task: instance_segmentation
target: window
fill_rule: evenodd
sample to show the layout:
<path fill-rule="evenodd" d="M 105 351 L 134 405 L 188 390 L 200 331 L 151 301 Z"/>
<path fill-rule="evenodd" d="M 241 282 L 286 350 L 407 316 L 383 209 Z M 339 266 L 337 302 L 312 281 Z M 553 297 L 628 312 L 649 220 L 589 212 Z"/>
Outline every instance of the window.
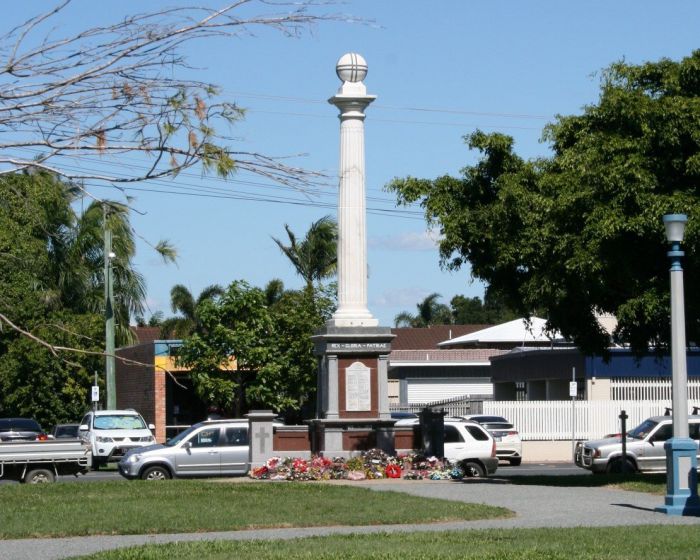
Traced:
<path fill-rule="evenodd" d="M 486 441 L 490 439 L 488 434 L 481 428 L 477 426 L 471 425 L 467 425 L 469 426 L 465 426 L 470 435 L 476 440 L 481 441 Z"/>
<path fill-rule="evenodd" d="M 446 425 L 444 428 L 444 443 L 459 443 L 464 441 L 463 437 L 455 426 Z"/>
<path fill-rule="evenodd" d="M 127 430 L 146 429 L 146 425 L 140 416 L 129 414 L 120 415 L 116 414 L 112 415 L 99 415 L 94 417 L 94 430 L 118 430 L 122 429 Z"/>
<path fill-rule="evenodd" d="M 247 428 L 243 427 L 230 427 L 225 429 L 225 445 L 236 446 L 243 446 L 248 445 L 248 432 Z"/>
<path fill-rule="evenodd" d="M 690 423 L 689 426 L 689 437 L 696 440 L 700 439 L 700 424 L 698 423 Z"/>
<path fill-rule="evenodd" d="M 190 440 L 192 443 L 192 447 L 212 447 L 218 444 L 220 430 L 218 426 L 211 428 L 207 428 L 200 431 Z"/>
<path fill-rule="evenodd" d="M 672 424 L 664 424 L 659 427 L 655 433 L 651 436 L 651 441 L 656 442 L 662 442 L 667 440 L 672 437 Z"/>

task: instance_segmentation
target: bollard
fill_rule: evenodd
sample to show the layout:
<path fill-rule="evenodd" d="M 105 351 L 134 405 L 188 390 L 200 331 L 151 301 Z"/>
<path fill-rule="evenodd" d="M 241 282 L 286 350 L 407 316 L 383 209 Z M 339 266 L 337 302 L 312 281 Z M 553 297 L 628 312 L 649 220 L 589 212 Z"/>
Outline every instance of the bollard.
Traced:
<path fill-rule="evenodd" d="M 627 457 L 626 434 L 626 421 L 628 417 L 625 410 L 622 410 L 619 416 L 621 423 L 621 432 L 622 454 L 622 461 L 621 470 L 622 474 L 627 474 Z"/>

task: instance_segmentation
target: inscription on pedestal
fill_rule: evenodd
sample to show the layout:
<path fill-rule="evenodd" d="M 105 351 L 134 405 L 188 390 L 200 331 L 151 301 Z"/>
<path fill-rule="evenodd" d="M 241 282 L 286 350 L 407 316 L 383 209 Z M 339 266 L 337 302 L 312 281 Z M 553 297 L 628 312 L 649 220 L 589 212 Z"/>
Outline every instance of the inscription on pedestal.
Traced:
<path fill-rule="evenodd" d="M 359 362 L 355 362 L 345 370 L 345 379 L 346 411 L 371 411 L 371 395 L 370 368 Z"/>
<path fill-rule="evenodd" d="M 390 352 L 390 343 L 382 342 L 378 343 L 366 342 L 354 343 L 340 342 L 330 342 L 328 345 L 328 350 L 333 351 L 366 352 L 364 351 L 381 351 Z"/>

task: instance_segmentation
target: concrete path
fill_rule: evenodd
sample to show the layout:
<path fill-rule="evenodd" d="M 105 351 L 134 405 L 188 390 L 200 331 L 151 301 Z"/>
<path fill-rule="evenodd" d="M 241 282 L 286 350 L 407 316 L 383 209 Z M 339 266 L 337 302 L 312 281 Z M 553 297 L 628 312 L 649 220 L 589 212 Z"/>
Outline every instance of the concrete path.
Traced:
<path fill-rule="evenodd" d="M 437 481 L 388 481 L 354 482 L 349 484 L 378 491 L 399 491 L 418 496 L 487 504 L 505 507 L 516 512 L 516 516 L 508 519 L 429 524 L 351 527 L 344 526 L 320 528 L 274 529 L 204 533 L 81 537 L 54 539 L 29 539 L 0 541 L 0 560 L 60 559 L 128 546 L 181 541 L 271 539 L 289 539 L 301 537 L 357 533 L 436 531 L 468 529 L 643 525 L 648 524 L 700 524 L 700 517 L 673 517 L 654 512 L 654 508 L 663 503 L 663 497 L 639 493 L 597 488 L 559 487 L 511 484 L 504 480 L 493 478 L 485 481 L 470 480 L 463 482 Z"/>

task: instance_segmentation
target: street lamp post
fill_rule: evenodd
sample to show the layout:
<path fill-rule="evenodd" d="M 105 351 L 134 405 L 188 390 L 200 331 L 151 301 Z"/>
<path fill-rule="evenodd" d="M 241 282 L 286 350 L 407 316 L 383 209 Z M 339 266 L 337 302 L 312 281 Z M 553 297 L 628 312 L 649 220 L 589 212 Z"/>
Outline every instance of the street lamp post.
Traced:
<path fill-rule="evenodd" d="M 107 224 L 107 211 L 106 204 L 103 204 L 104 250 L 104 285 L 105 307 L 105 361 L 106 403 L 107 409 L 116 409 L 116 401 L 115 360 L 115 326 L 114 307 L 113 274 L 112 261 L 115 255 L 112 249 L 112 233 Z"/>
<path fill-rule="evenodd" d="M 685 322 L 683 275 L 681 260 L 685 253 L 680 249 L 688 216 L 682 214 L 670 214 L 663 217 L 666 230 L 666 236 L 671 248 L 667 255 L 671 259 L 670 278 L 671 308 L 671 342 L 673 437 L 665 442 L 667 474 L 667 491 L 664 504 L 656 510 L 672 515 L 700 515 L 700 503 L 697 492 L 697 443 L 689 438 L 688 421 Z"/>

